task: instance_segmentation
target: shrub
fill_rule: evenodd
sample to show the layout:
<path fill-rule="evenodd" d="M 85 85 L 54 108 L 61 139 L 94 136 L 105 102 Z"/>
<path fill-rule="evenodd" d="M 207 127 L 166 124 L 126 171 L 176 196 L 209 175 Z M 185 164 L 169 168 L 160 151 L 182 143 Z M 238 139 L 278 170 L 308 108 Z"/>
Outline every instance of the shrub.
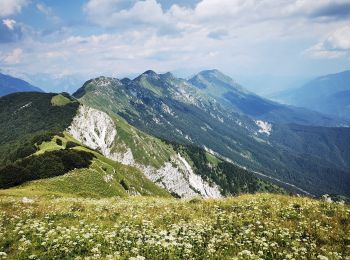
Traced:
<path fill-rule="evenodd" d="M 23 167 L 11 164 L 0 169 L 0 188 L 9 188 L 15 186 L 16 186 L 22 183 L 28 178 L 30 178 L 30 171 Z"/>
<path fill-rule="evenodd" d="M 80 145 L 72 141 L 68 141 L 66 144 L 66 149 L 74 148 L 75 147 Z"/>
<path fill-rule="evenodd" d="M 27 181 L 57 176 L 62 175 L 76 168 L 85 168 L 89 166 L 94 156 L 92 153 L 82 151 L 68 150 L 58 150 L 56 151 L 47 152 L 38 156 L 32 156 L 8 165 L 0 169 L 0 188 L 7 188 L 22 184 Z"/>
<path fill-rule="evenodd" d="M 123 178 L 120 182 L 121 186 L 126 190 L 129 190 L 129 186 L 128 185 L 124 179 Z"/>
<path fill-rule="evenodd" d="M 19 148 L 14 152 L 14 156 L 11 158 L 13 162 L 14 161 L 18 159 L 24 158 L 36 152 L 37 150 L 36 146 L 28 143 L 23 146 Z"/>
<path fill-rule="evenodd" d="M 60 146 L 62 146 L 62 144 L 63 144 L 61 139 L 57 138 L 56 140 L 56 144 Z"/>

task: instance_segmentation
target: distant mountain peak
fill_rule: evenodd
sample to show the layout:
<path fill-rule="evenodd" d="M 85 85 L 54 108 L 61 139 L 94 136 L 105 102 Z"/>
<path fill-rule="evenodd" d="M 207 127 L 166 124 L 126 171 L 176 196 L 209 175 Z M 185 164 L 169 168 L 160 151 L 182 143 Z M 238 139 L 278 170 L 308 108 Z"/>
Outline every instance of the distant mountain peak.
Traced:
<path fill-rule="evenodd" d="M 120 79 L 121 83 L 126 84 L 130 83 L 132 80 L 130 78 L 124 77 L 126 78 L 122 78 L 121 81 Z"/>
<path fill-rule="evenodd" d="M 103 76 L 99 76 L 99 77 L 86 81 L 81 88 L 77 89 L 77 91 L 73 93 L 73 97 L 79 98 L 83 97 L 86 93 L 87 92 L 91 91 L 91 85 L 95 86 L 94 87 L 93 90 L 101 90 L 110 89 L 116 86 L 120 86 L 123 84 L 119 79 L 110 77 Z"/>
<path fill-rule="evenodd" d="M 167 72 L 163 74 L 160 75 L 163 77 L 169 79 L 167 78 L 171 79 L 169 78 L 175 78 L 175 77 L 171 72 Z"/>
<path fill-rule="evenodd" d="M 191 78 L 190 77 L 189 82 L 195 86 L 200 89 L 214 88 L 217 89 L 212 91 L 221 90 L 218 92 L 222 92 L 223 90 L 228 91 L 235 90 L 244 93 L 248 93 L 248 91 L 244 89 L 231 78 L 220 71 L 216 69 L 212 69 L 208 70 L 204 70 L 200 72 Z"/>
<path fill-rule="evenodd" d="M 288 90 L 280 93 L 277 97 L 278 99 L 283 101 L 288 104 L 307 108 L 324 114 L 346 119 L 346 120 L 350 119 L 350 103 L 349 99 L 350 87 L 350 70 L 346 70 L 338 73 L 329 74 L 322 76 L 320 76 L 310 81 L 298 88 Z"/>
<path fill-rule="evenodd" d="M 144 75 L 154 77 L 159 75 L 154 71 L 152 70 L 148 70 L 146 71 L 140 75 Z"/>
<path fill-rule="evenodd" d="M 103 87 L 108 86 L 113 83 L 114 84 L 120 85 L 121 84 L 120 80 L 115 78 L 103 76 L 101 76 L 94 79 L 94 82 L 95 80 L 97 86 L 99 87 Z"/>
<path fill-rule="evenodd" d="M 223 73 L 217 69 L 210 69 L 208 70 L 204 70 L 199 72 L 198 74 L 201 75 L 212 75 L 219 74 L 224 75 L 224 73 Z"/>

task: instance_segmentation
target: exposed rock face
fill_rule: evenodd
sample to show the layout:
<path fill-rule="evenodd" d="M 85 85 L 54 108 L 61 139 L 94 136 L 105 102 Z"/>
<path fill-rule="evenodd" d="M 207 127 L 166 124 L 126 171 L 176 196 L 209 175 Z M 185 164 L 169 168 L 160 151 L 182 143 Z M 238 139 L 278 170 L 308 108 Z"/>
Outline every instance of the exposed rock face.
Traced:
<path fill-rule="evenodd" d="M 156 169 L 150 166 L 143 168 L 143 173 L 144 172 L 146 176 L 156 183 L 160 185 L 169 191 L 178 195 L 181 197 L 186 197 L 201 196 L 207 198 L 217 198 L 222 197 L 221 195 L 220 188 L 215 184 L 210 185 L 209 183 L 205 181 L 198 175 L 194 173 L 190 165 L 184 158 L 178 154 L 173 156 L 172 163 L 166 162 L 160 169 Z"/>
<path fill-rule="evenodd" d="M 116 134 L 117 134 L 113 120 L 105 113 L 101 111 L 82 105 L 81 105 L 71 125 L 68 129 L 68 132 L 75 138 L 91 148 L 100 150 L 106 157 L 110 157 L 110 150 L 113 144 Z"/>
<path fill-rule="evenodd" d="M 272 128 L 272 124 L 269 123 L 261 120 L 257 120 L 255 121 L 256 125 L 261 129 L 259 129 L 259 133 L 264 133 L 269 136 L 271 134 Z"/>
<path fill-rule="evenodd" d="M 107 157 L 123 164 L 133 166 L 141 170 L 147 177 L 160 186 L 181 197 L 191 197 L 195 196 L 210 197 L 221 197 L 220 188 L 215 184 L 211 185 L 194 172 L 189 163 L 182 157 L 174 152 L 170 162 L 165 162 L 163 166 L 158 169 L 149 165 L 144 165 L 135 161 L 132 151 L 129 147 L 125 153 L 111 152 L 117 135 L 117 133 L 114 121 L 106 113 L 83 105 L 81 105 L 71 125 L 67 130 L 72 136 L 84 144 L 94 149 L 100 150 L 103 155 Z"/>
<path fill-rule="evenodd" d="M 215 183 L 211 186 L 209 186 L 207 182 L 203 180 L 200 176 L 194 173 L 192 168 L 189 164 L 184 158 L 179 155 L 178 156 L 178 157 L 183 164 L 188 174 L 187 176 L 190 186 L 194 188 L 198 191 L 205 197 L 221 197 L 220 189 Z"/>

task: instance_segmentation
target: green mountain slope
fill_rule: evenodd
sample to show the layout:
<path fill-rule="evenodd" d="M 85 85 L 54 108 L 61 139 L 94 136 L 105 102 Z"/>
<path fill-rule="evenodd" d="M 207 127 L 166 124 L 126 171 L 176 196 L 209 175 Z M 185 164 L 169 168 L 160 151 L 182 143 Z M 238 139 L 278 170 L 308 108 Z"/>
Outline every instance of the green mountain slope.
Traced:
<path fill-rule="evenodd" d="M 52 105 L 51 101 L 56 99 L 57 94 L 47 93 L 15 93 L 0 98 L 0 162 L 8 160 L 13 161 L 17 159 L 25 157 L 36 151 L 34 144 L 48 138 L 54 134 L 63 132 L 71 123 L 80 104 L 67 95 L 67 103 L 63 106 Z"/>
<path fill-rule="evenodd" d="M 103 77 L 90 80 L 74 94 L 82 103 L 105 111 L 111 115 L 123 117 L 128 123 L 145 132 L 163 139 L 185 144 L 191 144 L 204 147 L 213 154 L 217 154 L 240 165 L 295 185 L 316 195 L 327 193 L 337 193 L 350 195 L 350 170 L 347 163 L 349 159 L 348 155 L 349 147 L 341 145 L 334 137 L 333 130 L 322 128 L 322 134 L 327 138 L 314 138 L 309 141 L 306 134 L 290 125 L 284 125 L 258 120 L 236 113 L 235 110 L 204 93 L 185 80 L 176 78 L 169 73 L 163 74 L 148 71 L 133 80 L 121 80 Z M 345 144 L 348 138 L 348 128 L 334 128 L 338 135 L 344 136 Z M 343 184 L 340 188 L 337 179 L 341 179 Z M 338 154 L 328 159 L 327 154 Z M 321 145 L 325 154 L 319 151 Z M 325 178 L 327 172 L 331 173 Z"/>
<path fill-rule="evenodd" d="M 45 156 L 53 151 L 74 151 L 92 154 L 93 157 L 89 164 L 82 167 L 76 167 L 60 174 L 54 169 L 53 174 L 49 176 L 38 176 L 38 171 L 41 167 L 36 167 L 35 173 L 38 180 L 28 182 L 18 187 L 10 189 L 14 192 L 24 195 L 30 193 L 37 195 L 48 195 L 76 197 L 93 197 L 97 198 L 118 196 L 123 197 L 131 195 L 141 195 L 145 196 L 149 195 L 156 196 L 170 197 L 169 193 L 156 185 L 151 181 L 139 170 L 133 167 L 127 166 L 111 160 L 92 150 L 86 147 L 81 145 L 65 132 L 64 137 L 56 136 L 50 141 L 45 142 L 40 145 L 40 150 L 34 155 L 26 159 L 33 161 L 33 157 Z M 70 157 L 72 163 L 76 163 L 76 158 Z M 71 148 L 66 148 L 72 145 L 73 141 L 75 145 Z M 63 143 L 59 146 L 57 143 Z M 2 172 L 0 168 L 0 177 Z"/>

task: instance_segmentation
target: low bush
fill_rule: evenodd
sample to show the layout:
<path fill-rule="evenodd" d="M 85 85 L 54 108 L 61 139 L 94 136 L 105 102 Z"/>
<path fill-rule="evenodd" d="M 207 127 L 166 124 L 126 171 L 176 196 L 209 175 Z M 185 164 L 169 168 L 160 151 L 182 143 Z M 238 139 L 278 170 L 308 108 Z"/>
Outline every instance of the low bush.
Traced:
<path fill-rule="evenodd" d="M 94 156 L 92 153 L 82 151 L 70 150 L 64 149 L 66 150 L 60 150 L 48 152 L 38 156 L 32 156 L 0 168 L 0 188 L 7 188 L 22 184 L 27 181 L 57 176 L 62 175 L 76 168 L 85 168 L 89 166 Z"/>

